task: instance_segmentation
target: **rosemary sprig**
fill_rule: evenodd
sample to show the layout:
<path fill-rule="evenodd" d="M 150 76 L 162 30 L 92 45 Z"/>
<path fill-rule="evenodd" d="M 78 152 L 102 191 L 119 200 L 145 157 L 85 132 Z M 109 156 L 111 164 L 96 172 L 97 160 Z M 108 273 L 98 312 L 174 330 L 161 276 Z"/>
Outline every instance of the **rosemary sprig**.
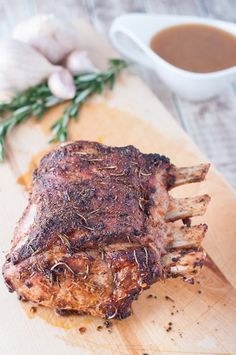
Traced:
<path fill-rule="evenodd" d="M 50 142 L 66 141 L 68 137 L 68 125 L 71 119 L 77 119 L 80 108 L 87 98 L 96 93 L 101 95 L 107 85 L 112 90 L 117 77 L 123 69 L 125 69 L 128 65 L 123 59 L 110 59 L 108 68 L 106 71 L 81 74 L 74 77 L 74 81 L 76 86 L 76 94 L 72 101 L 70 101 L 63 114 L 55 123 L 51 128 L 52 130 L 53 136 Z M 0 161 L 4 160 L 4 147 L 7 134 L 11 131 L 14 126 L 18 125 L 30 117 L 35 116 L 37 120 L 41 119 L 46 111 L 51 107 L 65 101 L 53 95 L 50 91 L 46 83 L 44 83 L 30 88 L 23 92 L 17 94 L 10 103 L 0 103 L 0 114 L 8 114 L 8 117 L 0 121 Z"/>

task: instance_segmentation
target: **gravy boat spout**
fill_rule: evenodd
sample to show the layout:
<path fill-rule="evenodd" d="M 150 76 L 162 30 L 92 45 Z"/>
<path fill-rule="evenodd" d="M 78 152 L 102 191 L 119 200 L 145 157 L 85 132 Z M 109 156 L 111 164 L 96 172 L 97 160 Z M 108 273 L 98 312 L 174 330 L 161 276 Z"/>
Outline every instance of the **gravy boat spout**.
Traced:
<path fill-rule="evenodd" d="M 209 99 L 220 93 L 225 87 L 236 79 L 236 66 L 215 72 L 205 73 L 199 73 L 187 71 L 179 68 L 167 62 L 157 54 L 150 48 L 150 41 L 155 34 L 166 28 L 177 25 L 186 24 L 199 24 L 210 25 L 236 35 L 236 24 L 212 19 L 188 16 L 140 14 L 133 13 L 121 16 L 115 19 L 110 28 L 110 38 L 115 48 L 123 55 L 134 61 L 146 66 L 154 70 L 168 87 L 182 97 L 193 101 L 197 101 Z"/>

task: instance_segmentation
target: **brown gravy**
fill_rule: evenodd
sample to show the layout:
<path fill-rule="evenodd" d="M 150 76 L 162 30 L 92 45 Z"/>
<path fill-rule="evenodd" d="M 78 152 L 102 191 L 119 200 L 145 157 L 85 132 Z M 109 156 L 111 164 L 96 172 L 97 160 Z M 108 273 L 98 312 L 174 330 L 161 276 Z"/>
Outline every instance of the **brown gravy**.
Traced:
<path fill-rule="evenodd" d="M 225 31 L 209 25 L 193 24 L 185 24 L 183 25 L 176 25 L 163 30 L 154 35 L 150 43 L 152 50 L 165 60 L 175 66 L 188 71 L 200 73 L 205 73 L 219 71 L 236 65 L 236 36 Z"/>

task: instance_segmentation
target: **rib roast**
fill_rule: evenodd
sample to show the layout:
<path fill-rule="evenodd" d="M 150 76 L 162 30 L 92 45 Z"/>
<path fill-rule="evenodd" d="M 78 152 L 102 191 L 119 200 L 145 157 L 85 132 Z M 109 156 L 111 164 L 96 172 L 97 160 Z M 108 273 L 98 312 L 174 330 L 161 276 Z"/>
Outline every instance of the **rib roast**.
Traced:
<path fill-rule="evenodd" d="M 190 217 L 204 214 L 210 198 L 206 195 L 190 198 L 173 198 L 167 192 L 178 185 L 201 181 L 205 178 L 210 164 L 202 164 L 198 166 L 177 168 L 165 157 L 158 154 L 143 154 L 133 146 L 119 147 L 109 147 L 95 142 L 79 141 L 62 145 L 43 157 L 38 168 L 34 171 L 32 188 L 29 198 L 29 203 L 17 225 L 12 246 L 3 268 L 3 275 L 10 292 L 16 291 L 21 299 L 39 305 L 55 309 L 62 314 L 73 312 L 80 314 L 88 314 L 109 319 L 113 318 L 122 319 L 130 315 L 132 302 L 143 291 L 159 280 L 179 276 L 190 283 L 204 263 L 205 253 L 200 245 L 208 227 L 204 224 L 191 226 Z M 172 223 L 177 220 L 183 220 L 184 224 Z"/>

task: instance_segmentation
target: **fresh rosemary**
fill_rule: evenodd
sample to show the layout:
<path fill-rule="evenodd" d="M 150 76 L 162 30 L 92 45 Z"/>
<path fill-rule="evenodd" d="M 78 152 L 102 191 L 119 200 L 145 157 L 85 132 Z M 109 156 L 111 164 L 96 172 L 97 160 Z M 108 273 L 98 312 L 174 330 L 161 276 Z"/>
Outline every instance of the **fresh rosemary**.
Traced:
<path fill-rule="evenodd" d="M 74 77 L 74 81 L 76 86 L 76 93 L 72 101 L 70 101 L 63 114 L 54 124 L 51 128 L 53 137 L 50 142 L 66 141 L 68 137 L 68 125 L 71 119 L 77 119 L 79 110 L 81 106 L 89 96 L 96 93 L 101 95 L 107 85 L 111 90 L 115 83 L 117 77 L 123 69 L 125 69 L 128 65 L 123 59 L 110 59 L 108 69 L 99 73 L 95 72 L 81 74 Z M 10 103 L 0 103 L 0 115 L 7 114 L 7 118 L 0 120 L 0 161 L 3 161 L 4 157 L 4 148 L 6 136 L 14 126 L 18 125 L 31 116 L 35 116 L 36 120 L 40 120 L 48 109 L 65 101 L 53 95 L 49 89 L 46 83 L 44 83 L 30 88 L 23 92 L 17 94 Z"/>

